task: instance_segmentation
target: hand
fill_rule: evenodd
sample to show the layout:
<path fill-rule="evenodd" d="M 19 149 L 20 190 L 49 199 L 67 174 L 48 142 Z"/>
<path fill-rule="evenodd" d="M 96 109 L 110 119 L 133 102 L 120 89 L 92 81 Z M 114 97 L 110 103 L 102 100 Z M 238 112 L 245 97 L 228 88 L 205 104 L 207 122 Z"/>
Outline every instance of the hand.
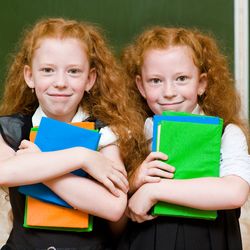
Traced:
<path fill-rule="evenodd" d="M 154 183 L 158 182 L 163 178 L 173 178 L 175 169 L 174 167 L 163 162 L 160 160 L 167 160 L 167 155 L 164 154 L 160 152 L 151 152 L 138 168 L 136 170 L 132 175 L 130 178 L 130 192 L 132 193 L 134 192 L 144 184 L 147 183 Z"/>
<path fill-rule="evenodd" d="M 131 218 L 133 222 L 134 221 L 139 223 L 156 218 L 158 216 L 153 216 L 148 214 L 151 208 L 157 201 L 152 198 L 153 190 L 153 184 L 145 184 L 137 190 L 129 200 L 128 205 L 128 207 L 126 212 L 127 216 Z"/>
<path fill-rule="evenodd" d="M 32 142 L 27 140 L 22 140 L 21 144 L 19 145 L 19 149 L 16 153 L 16 155 L 24 154 L 25 153 L 31 153 L 40 152 L 40 150 L 38 146 Z"/>
<path fill-rule="evenodd" d="M 88 155 L 87 159 L 85 159 L 86 163 L 84 168 L 82 169 L 85 171 L 91 176 L 95 179 L 101 183 L 113 194 L 118 197 L 119 197 L 119 193 L 118 189 L 122 190 L 125 194 L 126 192 L 127 194 L 129 186 L 127 178 L 127 174 L 123 164 L 119 162 L 115 162 L 106 157 L 101 153 L 96 151 L 91 151 Z"/>

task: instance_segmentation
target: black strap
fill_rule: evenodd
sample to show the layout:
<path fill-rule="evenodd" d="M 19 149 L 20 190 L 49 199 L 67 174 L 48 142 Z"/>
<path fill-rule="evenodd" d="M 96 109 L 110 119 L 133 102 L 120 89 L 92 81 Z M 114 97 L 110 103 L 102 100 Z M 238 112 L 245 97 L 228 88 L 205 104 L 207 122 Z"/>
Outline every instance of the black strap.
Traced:
<path fill-rule="evenodd" d="M 95 128 L 96 130 L 100 130 L 102 128 L 106 126 L 106 124 L 101 121 L 100 120 L 95 118 L 91 116 L 89 117 L 85 120 L 83 121 L 94 122 L 95 124 Z"/>

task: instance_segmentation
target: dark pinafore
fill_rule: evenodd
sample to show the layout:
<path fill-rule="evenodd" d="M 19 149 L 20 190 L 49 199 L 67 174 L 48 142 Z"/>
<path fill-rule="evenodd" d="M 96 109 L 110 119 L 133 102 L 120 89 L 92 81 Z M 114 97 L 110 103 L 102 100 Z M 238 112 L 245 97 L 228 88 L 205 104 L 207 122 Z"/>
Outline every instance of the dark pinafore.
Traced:
<path fill-rule="evenodd" d="M 107 222 L 99 218 L 94 217 L 93 232 L 80 233 L 60 231 L 29 229 L 23 227 L 24 212 L 25 196 L 18 192 L 18 186 L 9 188 L 10 201 L 12 208 L 14 218 L 13 223 L 13 228 L 9 237 L 5 245 L 0 249 L 5 250 L 37 250 L 48 249 L 52 250 L 56 249 L 65 250 L 110 250 L 111 248 L 110 231 L 109 233 Z M 23 139 L 28 139 L 30 130 L 32 126 L 31 116 L 15 115 L 5 116 L 0 117 L 0 131 L 3 138 L 7 144 L 15 150 L 17 150 L 20 143 Z M 102 122 L 96 122 L 98 128 L 103 127 Z"/>

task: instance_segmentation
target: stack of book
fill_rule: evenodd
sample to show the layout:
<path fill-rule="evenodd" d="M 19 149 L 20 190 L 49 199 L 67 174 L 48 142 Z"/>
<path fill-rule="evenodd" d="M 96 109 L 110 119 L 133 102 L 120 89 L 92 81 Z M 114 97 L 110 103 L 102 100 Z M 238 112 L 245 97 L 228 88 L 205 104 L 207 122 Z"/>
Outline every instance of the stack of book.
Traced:
<path fill-rule="evenodd" d="M 58 196 L 51 190 L 42 183 L 37 183 L 39 184 L 27 185 L 19 187 L 19 191 L 26 196 L 24 223 L 24 227 L 29 228 L 35 228 L 51 230 L 56 230 L 82 232 L 88 232 L 92 230 L 93 226 L 93 217 L 86 213 L 77 210 L 73 208 L 66 202 Z M 32 128 L 30 134 L 30 140 L 35 142 L 42 152 L 46 152 L 65 149 L 79 146 L 94 150 L 97 149 L 100 137 L 100 134 L 94 130 L 95 124 L 92 122 L 84 122 L 69 124 L 52 119 L 43 117 L 38 128 Z M 77 170 L 72 172 L 72 173 L 86 178 L 87 174 L 81 169 Z"/>
<path fill-rule="evenodd" d="M 162 152 L 168 155 L 168 159 L 166 163 L 175 167 L 174 179 L 188 179 L 204 177 L 219 177 L 221 139 L 223 126 L 223 120 L 217 117 L 198 115 L 182 112 L 163 112 L 163 115 L 155 115 L 153 119 L 153 139 L 152 150 L 155 151 Z M 197 209 L 164 202 L 159 202 L 152 208 L 152 214 L 169 216 L 205 219 L 209 219 L 214 220 L 217 216 L 217 211 L 201 210 Z M 166 192 L 173 192 L 170 190 L 166 190 Z"/>

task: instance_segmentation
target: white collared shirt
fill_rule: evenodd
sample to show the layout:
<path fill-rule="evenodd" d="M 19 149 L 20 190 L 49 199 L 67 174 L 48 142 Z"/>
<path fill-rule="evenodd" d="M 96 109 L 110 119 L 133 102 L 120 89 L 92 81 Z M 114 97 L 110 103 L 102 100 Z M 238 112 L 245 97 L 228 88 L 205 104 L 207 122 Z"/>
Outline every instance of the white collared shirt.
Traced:
<path fill-rule="evenodd" d="M 248 147 L 246 138 L 243 132 L 236 124 L 230 124 L 225 127 L 222 137 L 221 148 L 220 171 L 220 177 L 231 175 L 235 175 L 240 177 L 246 181 L 250 184 L 250 156 L 248 153 Z M 145 135 L 147 140 L 152 140 L 153 132 L 153 121 L 152 117 L 146 119 L 145 123 L 144 128 Z M 198 107 L 198 104 L 192 113 L 195 114 L 199 114 L 204 115 L 203 111 Z M 150 150 L 152 146 L 152 142 L 150 148 Z"/>
<path fill-rule="evenodd" d="M 98 150 L 112 144 L 114 144 L 116 143 L 118 138 L 117 137 L 111 129 L 107 126 L 104 127 L 100 129 L 101 136 L 98 147 Z M 42 117 L 47 117 L 45 113 L 43 111 L 40 105 L 36 110 L 32 117 L 32 122 L 33 126 L 39 126 Z M 71 122 L 81 122 L 85 120 L 89 117 L 89 115 L 85 113 L 81 107 L 79 107 L 76 113 Z"/>

